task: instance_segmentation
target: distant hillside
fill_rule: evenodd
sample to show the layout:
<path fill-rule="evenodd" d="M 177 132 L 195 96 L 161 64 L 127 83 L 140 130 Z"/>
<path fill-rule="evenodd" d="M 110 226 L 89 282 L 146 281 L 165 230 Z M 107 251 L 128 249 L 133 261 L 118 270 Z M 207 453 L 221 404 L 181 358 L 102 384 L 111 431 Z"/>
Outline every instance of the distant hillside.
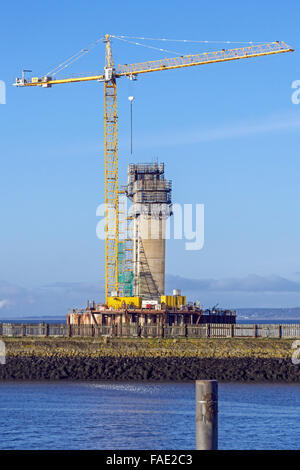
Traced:
<path fill-rule="evenodd" d="M 237 316 L 238 320 L 272 320 L 300 320 L 300 307 L 296 307 L 294 308 L 237 308 Z"/>

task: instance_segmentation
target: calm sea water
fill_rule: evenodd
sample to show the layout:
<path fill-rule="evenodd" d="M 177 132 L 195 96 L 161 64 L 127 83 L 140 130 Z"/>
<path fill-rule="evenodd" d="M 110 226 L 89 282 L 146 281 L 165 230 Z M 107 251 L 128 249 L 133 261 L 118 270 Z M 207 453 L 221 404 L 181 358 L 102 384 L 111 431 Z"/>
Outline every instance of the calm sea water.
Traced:
<path fill-rule="evenodd" d="M 7 449 L 179 449 L 195 449 L 195 395 L 194 384 L 157 384 L 97 382 L 86 383 L 25 383 L 0 383 L 0 449 Z M 253 385 L 219 384 L 219 448 L 224 449 L 299 449 L 300 427 L 300 385 Z"/>

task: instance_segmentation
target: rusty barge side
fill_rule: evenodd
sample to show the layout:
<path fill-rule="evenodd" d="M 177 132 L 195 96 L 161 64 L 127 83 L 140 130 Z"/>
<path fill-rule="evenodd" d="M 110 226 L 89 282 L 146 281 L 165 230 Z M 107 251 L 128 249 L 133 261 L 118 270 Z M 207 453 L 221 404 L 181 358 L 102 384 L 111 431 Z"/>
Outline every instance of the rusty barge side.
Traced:
<path fill-rule="evenodd" d="M 110 326 L 122 324 L 134 324 L 142 326 L 146 325 L 171 326 L 209 324 L 236 324 L 236 312 L 229 310 L 212 309 L 204 310 L 194 306 L 184 306 L 179 309 L 175 308 L 167 308 L 162 309 L 152 308 L 123 308 L 117 309 L 109 308 L 102 304 L 88 303 L 86 309 L 74 309 L 67 314 L 67 324 L 80 326 L 81 325 Z"/>

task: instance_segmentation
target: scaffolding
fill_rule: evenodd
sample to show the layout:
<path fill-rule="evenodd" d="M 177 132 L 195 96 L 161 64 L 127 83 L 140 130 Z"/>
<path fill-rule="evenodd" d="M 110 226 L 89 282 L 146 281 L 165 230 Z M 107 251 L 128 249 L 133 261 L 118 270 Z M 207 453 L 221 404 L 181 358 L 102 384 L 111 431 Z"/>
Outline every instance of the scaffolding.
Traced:
<path fill-rule="evenodd" d="M 143 164 L 130 164 L 128 167 L 128 183 L 126 192 L 127 196 L 131 199 L 134 204 L 144 204 L 146 205 L 161 204 L 171 205 L 172 182 L 164 179 L 164 163 L 151 163 L 145 163 Z"/>
<path fill-rule="evenodd" d="M 127 200 L 124 189 L 119 191 L 118 214 L 119 231 L 118 254 L 118 292 L 117 294 L 123 297 L 132 297 L 134 288 L 133 285 L 134 281 L 133 266 L 133 241 L 132 230 L 130 222 L 133 218 L 128 214 L 127 205 Z"/>
<path fill-rule="evenodd" d="M 142 163 L 128 165 L 128 183 L 125 192 L 132 203 L 132 216 L 133 220 L 132 227 L 132 260 L 134 295 L 149 298 L 159 298 L 159 296 L 164 294 L 165 260 L 165 219 L 169 217 L 172 213 L 171 195 L 172 193 L 172 185 L 171 181 L 167 181 L 164 176 L 164 163 Z"/>

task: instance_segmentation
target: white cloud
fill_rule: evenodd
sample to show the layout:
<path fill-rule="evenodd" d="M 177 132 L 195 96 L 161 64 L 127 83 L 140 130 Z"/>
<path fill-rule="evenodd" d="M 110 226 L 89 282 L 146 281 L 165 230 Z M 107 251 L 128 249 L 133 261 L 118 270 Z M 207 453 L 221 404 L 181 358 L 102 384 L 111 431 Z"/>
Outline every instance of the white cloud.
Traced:
<path fill-rule="evenodd" d="M 87 300 L 94 300 L 100 303 L 104 298 L 104 282 L 86 283 L 88 282 L 68 283 L 56 283 L 49 285 L 33 288 L 24 288 L 4 281 L 0 281 L 0 297 L 6 300 L 0 300 L 1 318 L 17 318 L 23 316 L 27 317 L 32 316 L 47 317 L 56 316 L 65 317 L 68 309 L 77 307 L 81 308 L 85 306 Z"/>
<path fill-rule="evenodd" d="M 10 305 L 11 301 L 10 303 L 7 299 L 2 299 L 4 300 L 0 300 L 0 310 Z"/>
<path fill-rule="evenodd" d="M 178 276 L 168 275 L 167 278 L 167 284 L 170 288 L 174 286 L 180 286 L 183 290 L 191 292 L 234 292 L 241 292 L 254 293 L 263 292 L 267 293 L 272 292 L 300 292 L 300 283 L 274 275 L 264 277 L 253 274 L 242 278 L 209 279 L 191 279 Z"/>
<path fill-rule="evenodd" d="M 194 143 L 236 138 L 253 135 L 290 130 L 296 130 L 300 128 L 300 116 L 291 115 L 293 116 L 269 116 L 257 121 L 253 121 L 233 123 L 229 126 L 220 127 L 212 129 L 208 129 L 207 131 L 196 134 L 193 140 Z"/>
<path fill-rule="evenodd" d="M 238 278 L 213 279 L 209 278 L 193 279 L 167 274 L 166 279 L 166 293 L 171 293 L 173 288 L 179 288 L 188 299 L 200 299 L 204 304 L 211 305 L 220 302 L 224 305 L 234 307 L 238 305 L 260 306 L 285 305 L 296 306 L 300 301 L 300 282 L 295 281 L 278 276 L 259 276 L 254 274 Z M 84 308 L 87 300 L 94 300 L 98 302 L 104 302 L 104 281 L 91 283 L 85 282 L 62 282 L 34 288 L 26 289 L 0 280 L 0 303 L 1 319 L 35 317 L 43 318 L 58 317 L 65 318 L 68 308 Z"/>
<path fill-rule="evenodd" d="M 184 145 L 211 142 L 220 140 L 231 139 L 275 132 L 294 131 L 300 129 L 300 113 L 289 113 L 275 114 L 254 119 L 232 122 L 228 124 L 221 123 L 213 127 L 186 129 L 177 129 L 169 133 L 166 132 L 150 139 L 146 136 L 136 141 L 136 145 L 142 148 L 146 144 L 148 148 L 151 141 L 156 146 L 165 146 Z"/>
<path fill-rule="evenodd" d="M 219 122 L 214 126 L 206 127 L 199 123 L 199 127 L 187 128 L 181 127 L 159 132 L 151 131 L 151 135 L 148 133 L 141 133 L 135 138 L 134 145 L 137 150 L 167 147 L 203 143 L 207 143 L 216 141 L 237 139 L 243 137 L 248 137 L 272 133 L 298 131 L 300 128 L 300 112 L 289 112 L 269 115 L 248 119 L 223 123 Z M 46 152 L 53 157 L 53 155 L 66 157 L 81 154 L 83 153 L 88 156 L 104 152 L 104 148 L 99 139 L 92 141 L 79 140 L 75 143 L 58 148 L 47 147 Z M 127 151 L 127 138 L 125 134 L 119 133 L 120 148 Z"/>

